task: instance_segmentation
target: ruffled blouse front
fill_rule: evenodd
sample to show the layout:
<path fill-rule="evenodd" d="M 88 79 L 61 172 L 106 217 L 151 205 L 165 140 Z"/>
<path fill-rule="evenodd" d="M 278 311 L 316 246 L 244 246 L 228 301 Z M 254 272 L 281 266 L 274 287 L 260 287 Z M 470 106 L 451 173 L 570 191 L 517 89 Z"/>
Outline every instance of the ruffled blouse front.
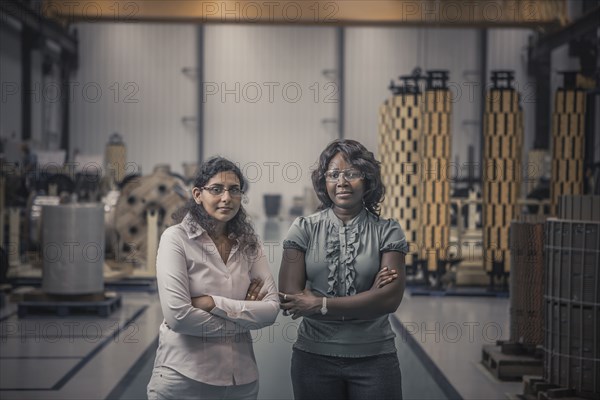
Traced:
<path fill-rule="evenodd" d="M 326 223 L 328 233 L 326 242 L 325 257 L 328 262 L 328 268 L 329 272 L 327 281 L 328 283 L 327 296 L 332 297 L 343 295 L 353 295 L 357 293 L 355 284 L 356 274 L 356 270 L 354 266 L 359 246 L 359 234 L 360 222 L 366 214 L 366 210 L 362 212 L 345 226 L 335 215 L 330 208 L 329 223 Z"/>

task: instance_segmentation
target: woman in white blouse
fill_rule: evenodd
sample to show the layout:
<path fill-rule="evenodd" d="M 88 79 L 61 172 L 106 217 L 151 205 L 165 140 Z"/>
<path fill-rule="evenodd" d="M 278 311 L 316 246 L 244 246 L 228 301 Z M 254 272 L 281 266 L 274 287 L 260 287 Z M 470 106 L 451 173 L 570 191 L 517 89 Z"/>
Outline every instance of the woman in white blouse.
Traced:
<path fill-rule="evenodd" d="M 249 330 L 258 329 L 273 324 L 279 311 L 279 302 L 276 288 L 264 250 L 247 218 L 241 202 L 245 187 L 245 180 L 239 168 L 233 162 L 216 156 L 203 164 L 192 189 L 193 200 L 175 216 L 181 223 L 168 228 L 161 237 L 157 260 L 157 283 L 164 320 L 160 327 L 159 342 L 152 376 L 147 389 L 148 399 L 256 399 L 258 392 L 258 372 Z"/>

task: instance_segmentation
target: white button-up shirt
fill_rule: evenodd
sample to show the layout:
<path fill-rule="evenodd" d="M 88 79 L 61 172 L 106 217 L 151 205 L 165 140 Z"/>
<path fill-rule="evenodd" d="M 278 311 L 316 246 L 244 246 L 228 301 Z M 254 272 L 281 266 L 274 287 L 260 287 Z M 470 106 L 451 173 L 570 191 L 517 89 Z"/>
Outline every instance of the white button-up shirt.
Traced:
<path fill-rule="evenodd" d="M 273 324 L 279 311 L 279 303 L 277 291 L 263 247 L 249 255 L 241 251 L 235 243 L 225 264 L 222 259 L 215 244 L 206 232 L 200 227 L 193 233 L 189 214 L 181 223 L 168 228 L 161 236 L 157 259 L 157 284 L 164 321 L 160 326 L 159 341 L 155 365 L 169 367 L 190 378 L 208 384 L 222 386 L 246 384 L 258 380 L 258 372 L 249 330 L 258 329 Z M 260 301 L 245 301 L 248 288 L 253 278 L 260 278 L 265 282 L 262 291 L 268 294 Z M 192 306 L 191 297 L 211 295 L 216 306 L 210 313 Z"/>

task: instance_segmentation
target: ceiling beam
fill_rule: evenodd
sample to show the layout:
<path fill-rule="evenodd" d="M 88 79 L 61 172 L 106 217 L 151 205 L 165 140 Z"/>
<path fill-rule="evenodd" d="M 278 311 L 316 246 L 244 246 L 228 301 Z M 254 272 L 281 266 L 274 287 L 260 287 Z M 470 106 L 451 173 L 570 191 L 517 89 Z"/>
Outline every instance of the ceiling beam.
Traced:
<path fill-rule="evenodd" d="M 49 39 L 53 41 L 64 51 L 75 57 L 77 54 L 77 39 L 72 35 L 62 26 L 55 21 L 51 21 L 42 17 L 38 10 L 28 6 L 25 2 L 17 1 L 0 0 L 0 23 L 4 24 L 6 19 L 14 19 L 45 39 Z"/>
<path fill-rule="evenodd" d="M 532 49 L 531 58 L 535 60 L 543 57 L 554 49 L 573 40 L 578 39 L 590 32 L 593 32 L 599 29 L 600 25 L 600 7 L 597 7 L 570 24 L 559 30 L 540 37 L 534 48 Z"/>
<path fill-rule="evenodd" d="M 262 24 L 344 25 L 376 25 L 476 27 L 512 26 L 517 27 L 531 27 L 543 25 L 560 26 L 566 21 L 566 0 L 372 0 L 368 1 L 348 0 L 261 0 L 253 1 L 235 0 L 208 1 L 198 0 L 44 0 L 43 7 L 46 16 L 68 23 L 83 21 L 93 22 L 102 21 L 147 21 Z"/>

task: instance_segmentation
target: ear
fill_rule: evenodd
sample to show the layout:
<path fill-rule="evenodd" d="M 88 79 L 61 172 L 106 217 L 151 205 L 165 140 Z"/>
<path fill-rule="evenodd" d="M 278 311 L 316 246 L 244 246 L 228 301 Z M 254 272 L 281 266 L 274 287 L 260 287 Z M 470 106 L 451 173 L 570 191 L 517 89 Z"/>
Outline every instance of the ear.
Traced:
<path fill-rule="evenodd" d="M 196 187 L 195 186 L 192 190 L 192 195 L 196 204 L 202 204 L 202 191 L 200 188 Z"/>

